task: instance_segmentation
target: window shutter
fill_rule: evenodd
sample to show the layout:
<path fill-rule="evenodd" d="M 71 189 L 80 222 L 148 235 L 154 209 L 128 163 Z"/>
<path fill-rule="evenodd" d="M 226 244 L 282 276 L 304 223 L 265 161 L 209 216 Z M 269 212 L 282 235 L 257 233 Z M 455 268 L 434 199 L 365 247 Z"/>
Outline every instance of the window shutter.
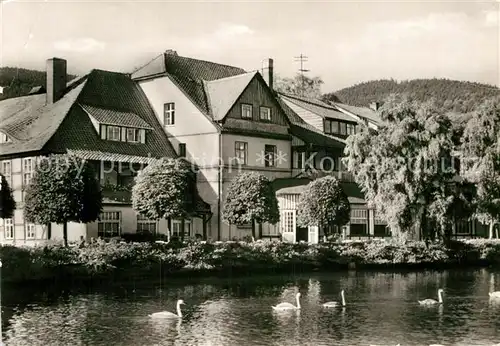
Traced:
<path fill-rule="evenodd" d="M 127 128 L 123 127 L 121 129 L 121 140 L 122 142 L 126 142 L 127 140 Z"/>
<path fill-rule="evenodd" d="M 101 131 L 100 136 L 101 134 L 101 139 L 106 139 L 106 135 L 107 131 L 106 125 L 100 125 L 100 129 Z"/>
<path fill-rule="evenodd" d="M 145 141 L 146 133 L 145 129 L 139 129 L 140 139 L 140 143 L 144 143 L 143 144 L 147 141 Z"/>

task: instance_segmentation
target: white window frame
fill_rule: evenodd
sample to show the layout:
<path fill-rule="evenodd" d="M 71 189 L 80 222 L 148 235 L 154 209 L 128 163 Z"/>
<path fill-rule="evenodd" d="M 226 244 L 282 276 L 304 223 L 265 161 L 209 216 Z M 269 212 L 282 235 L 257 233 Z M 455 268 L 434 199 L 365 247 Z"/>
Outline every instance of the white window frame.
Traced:
<path fill-rule="evenodd" d="M 23 189 L 24 189 L 29 185 L 32 179 L 33 175 L 33 159 L 31 158 L 23 158 L 22 165 L 22 169 Z"/>
<path fill-rule="evenodd" d="M 100 219 L 98 223 L 98 236 L 104 239 L 109 238 L 117 237 L 121 236 L 121 232 L 122 212 L 120 211 L 111 211 L 103 211 L 100 215 Z M 110 230 L 109 232 L 106 228 L 112 227 L 112 225 L 117 225 L 117 234 L 115 234 Z M 107 233 L 111 234 L 108 237 Z M 103 230 L 100 231 L 101 226 Z M 104 233 L 103 235 L 99 234 L 99 233 Z"/>
<path fill-rule="evenodd" d="M 134 128 L 126 128 L 126 141 L 129 142 L 135 143 L 142 142 L 141 137 L 141 133 L 140 129 Z"/>
<path fill-rule="evenodd" d="M 248 142 L 239 141 L 235 141 L 235 158 L 238 160 L 239 164 L 246 165 L 248 164 Z M 241 145 L 243 145 L 243 148 L 241 148 Z"/>
<path fill-rule="evenodd" d="M 116 141 L 120 141 L 121 135 L 121 128 L 118 126 L 114 126 L 108 125 L 106 128 L 106 130 L 107 140 Z M 117 137 L 116 138 L 116 133 L 119 136 Z"/>
<path fill-rule="evenodd" d="M 31 223 L 25 223 L 25 231 L 26 239 L 36 239 L 36 228 L 35 224 Z"/>
<path fill-rule="evenodd" d="M 264 161 L 265 167 L 276 167 L 277 165 L 277 147 L 276 145 L 266 144 L 264 147 Z M 273 152 L 267 151 L 266 152 L 266 147 L 272 147 L 274 148 Z"/>
<path fill-rule="evenodd" d="M 173 219 L 175 220 L 172 220 L 172 233 L 171 231 L 172 236 L 176 236 L 180 237 L 181 235 L 182 225 L 182 221 L 177 219 Z M 192 221 L 189 219 L 185 219 L 184 222 L 184 238 L 189 237 L 191 237 L 192 229 Z"/>
<path fill-rule="evenodd" d="M 253 117 L 253 105 L 244 103 L 242 103 L 241 106 L 241 118 L 244 119 L 252 119 Z"/>
<path fill-rule="evenodd" d="M 14 232 L 14 228 L 13 219 L 11 218 L 5 218 L 7 219 L 3 219 L 4 233 L 4 239 L 14 239 L 15 234 Z"/>
<path fill-rule="evenodd" d="M 164 103 L 164 125 L 167 126 L 175 125 L 175 104 L 174 102 Z"/>
<path fill-rule="evenodd" d="M 12 182 L 11 184 L 12 176 L 12 164 L 11 160 L 5 160 L 1 162 L 1 171 L 5 178 L 11 189 L 12 191 Z"/>
<path fill-rule="evenodd" d="M 149 219 L 141 214 L 137 214 L 137 231 L 147 231 L 153 234 L 159 233 L 158 232 L 158 221 Z M 151 231 L 151 226 L 153 229 L 153 231 Z"/>
<path fill-rule="evenodd" d="M 260 109 L 260 116 L 259 114 L 260 120 L 267 121 L 271 121 L 271 108 L 269 107 L 261 106 Z"/>

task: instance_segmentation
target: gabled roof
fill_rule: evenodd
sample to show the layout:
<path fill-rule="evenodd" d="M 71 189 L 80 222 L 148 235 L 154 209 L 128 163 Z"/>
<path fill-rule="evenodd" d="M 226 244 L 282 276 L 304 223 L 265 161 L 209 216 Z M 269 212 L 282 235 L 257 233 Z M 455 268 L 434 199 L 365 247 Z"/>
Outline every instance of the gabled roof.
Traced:
<path fill-rule="evenodd" d="M 367 107 L 363 107 L 353 106 L 341 103 L 332 102 L 333 105 L 337 107 L 340 111 L 346 111 L 353 114 L 366 119 L 371 122 L 377 125 L 381 123 L 382 122 L 376 111 L 372 110 L 372 109 Z"/>
<path fill-rule="evenodd" d="M 281 97 L 285 100 L 292 103 L 317 115 L 323 118 L 327 118 L 340 120 L 354 123 L 358 123 L 358 120 L 349 115 L 339 111 L 338 109 L 319 100 L 312 99 L 299 96 L 295 95 L 280 93 Z"/>
<path fill-rule="evenodd" d="M 177 86 L 200 110 L 203 113 L 211 118 L 211 109 L 204 83 L 239 75 L 246 74 L 246 71 L 240 68 L 187 57 L 179 56 L 175 53 L 170 52 L 161 54 L 144 66 L 131 73 L 131 78 L 138 81 L 161 76 L 168 76 Z M 228 85 L 232 82 L 227 82 Z"/>
<path fill-rule="evenodd" d="M 125 74 L 99 70 L 92 70 L 88 75 L 70 83 L 65 95 L 55 103 L 46 105 L 46 94 L 33 95 L 4 100 L 0 102 L 0 129 L 13 139 L 13 143 L 1 144 L 0 155 L 17 155 L 27 152 L 41 151 L 46 152 L 67 152 L 71 150 L 82 150 L 102 153 L 103 155 L 118 154 L 141 157 L 177 157 L 175 152 L 145 95 L 140 87 Z M 99 136 L 88 116 L 80 106 L 80 104 L 94 109 L 113 110 L 113 116 L 126 114 L 126 121 L 130 120 L 129 113 L 138 116 L 133 120 L 149 126 L 153 131 L 148 132 L 146 143 L 140 144 L 103 140 Z"/>
<path fill-rule="evenodd" d="M 88 114 L 92 117 L 98 122 L 103 124 L 112 125 L 135 128 L 149 129 L 153 129 L 147 122 L 137 115 L 133 113 L 129 112 L 123 112 L 115 110 L 85 105 L 80 105 L 85 111 Z"/>
<path fill-rule="evenodd" d="M 205 89 L 211 111 L 212 118 L 217 121 L 222 120 L 232 107 L 253 78 L 254 78 L 257 72 L 251 72 L 230 77 L 204 82 Z"/>

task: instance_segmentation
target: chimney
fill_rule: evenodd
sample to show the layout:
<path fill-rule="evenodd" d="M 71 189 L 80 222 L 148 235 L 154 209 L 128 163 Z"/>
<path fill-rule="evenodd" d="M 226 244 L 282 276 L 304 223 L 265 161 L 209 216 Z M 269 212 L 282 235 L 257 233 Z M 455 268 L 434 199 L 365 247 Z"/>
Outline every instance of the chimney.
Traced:
<path fill-rule="evenodd" d="M 371 102 L 369 107 L 373 110 L 376 111 L 378 111 L 381 105 L 381 103 L 379 102 Z"/>
<path fill-rule="evenodd" d="M 64 94 L 66 88 L 67 80 L 67 64 L 66 60 L 58 58 L 52 58 L 47 60 L 46 71 L 46 90 L 47 104 L 51 104 L 57 102 Z"/>
<path fill-rule="evenodd" d="M 268 61 L 268 84 L 270 89 L 273 90 L 273 84 L 274 72 L 273 59 L 269 58 Z"/>
<path fill-rule="evenodd" d="M 166 55 L 173 55 L 177 56 L 178 55 L 176 51 L 171 49 L 167 49 L 165 52 Z"/>

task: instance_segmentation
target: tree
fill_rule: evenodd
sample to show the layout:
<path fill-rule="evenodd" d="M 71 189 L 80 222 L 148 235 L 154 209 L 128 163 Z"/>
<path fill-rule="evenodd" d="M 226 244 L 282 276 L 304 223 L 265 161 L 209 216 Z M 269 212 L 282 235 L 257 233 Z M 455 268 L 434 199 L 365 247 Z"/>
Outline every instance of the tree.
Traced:
<path fill-rule="evenodd" d="M 310 77 L 303 75 L 297 73 L 293 78 L 282 78 L 277 76 L 274 87 L 277 91 L 285 93 L 298 95 L 310 98 L 321 98 L 321 85 L 324 84 L 323 80 L 319 77 Z"/>
<path fill-rule="evenodd" d="M 189 217 L 194 210 L 193 196 L 194 184 L 194 174 L 189 168 L 187 162 L 181 159 L 177 159 L 163 158 L 152 163 L 139 172 L 135 179 L 135 183 L 132 189 L 132 196 L 133 208 L 139 213 L 150 219 L 156 220 L 161 219 L 168 219 L 169 231 L 168 237 L 170 241 L 170 235 L 171 219 L 174 218 L 184 219 Z"/>
<path fill-rule="evenodd" d="M 223 214 L 223 220 L 230 224 L 241 225 L 251 223 L 252 227 L 252 235 L 255 239 L 255 223 L 260 223 L 267 222 L 275 225 L 280 220 L 278 202 L 273 188 L 270 181 L 264 176 L 258 173 L 251 172 L 240 174 L 233 180 L 228 188 L 227 194 L 225 200 Z"/>
<path fill-rule="evenodd" d="M 368 202 L 377 208 L 379 215 L 386 220 L 391 228 L 402 235 L 413 237 L 420 236 L 429 237 L 430 225 L 436 226 L 439 235 L 443 236 L 451 225 L 454 207 L 462 199 L 460 186 L 454 183 L 456 172 L 453 164 L 454 142 L 454 131 L 449 117 L 441 112 L 431 103 L 421 103 L 393 98 L 386 103 L 382 109 L 381 115 L 383 122 L 377 131 L 365 127 L 356 134 L 348 138 L 345 152 L 348 171 L 352 173 L 363 191 Z"/>
<path fill-rule="evenodd" d="M 31 222 L 43 225 L 48 225 L 55 223 L 63 225 L 63 231 L 64 245 L 68 246 L 67 222 L 89 223 L 97 220 L 102 209 L 102 195 L 100 185 L 93 167 L 87 162 L 73 155 L 51 155 L 42 159 L 35 169 L 34 176 L 27 189 L 25 200 L 24 213 L 26 219 Z"/>
<path fill-rule="evenodd" d="M 489 237 L 492 238 L 493 234 L 494 225 L 500 221 L 500 111 L 500 97 L 487 100 L 477 108 L 467 123 L 463 132 L 461 149 L 464 175 L 467 179 L 477 185 L 476 204 L 477 202 L 477 217 L 481 223 L 489 224 Z"/>
<path fill-rule="evenodd" d="M 14 200 L 12 192 L 8 183 L 4 176 L 0 174 L 0 218 L 4 219 L 7 218 L 11 218 L 16 208 L 16 204 Z"/>
<path fill-rule="evenodd" d="M 298 206 L 298 210 L 297 223 L 301 226 L 305 227 L 310 226 L 319 226 L 325 228 L 325 232 L 333 226 L 337 226 L 339 230 L 343 226 L 349 222 L 351 209 L 348 198 L 338 180 L 332 176 L 327 176 L 314 180 L 307 185 L 306 189 L 300 196 Z"/>

